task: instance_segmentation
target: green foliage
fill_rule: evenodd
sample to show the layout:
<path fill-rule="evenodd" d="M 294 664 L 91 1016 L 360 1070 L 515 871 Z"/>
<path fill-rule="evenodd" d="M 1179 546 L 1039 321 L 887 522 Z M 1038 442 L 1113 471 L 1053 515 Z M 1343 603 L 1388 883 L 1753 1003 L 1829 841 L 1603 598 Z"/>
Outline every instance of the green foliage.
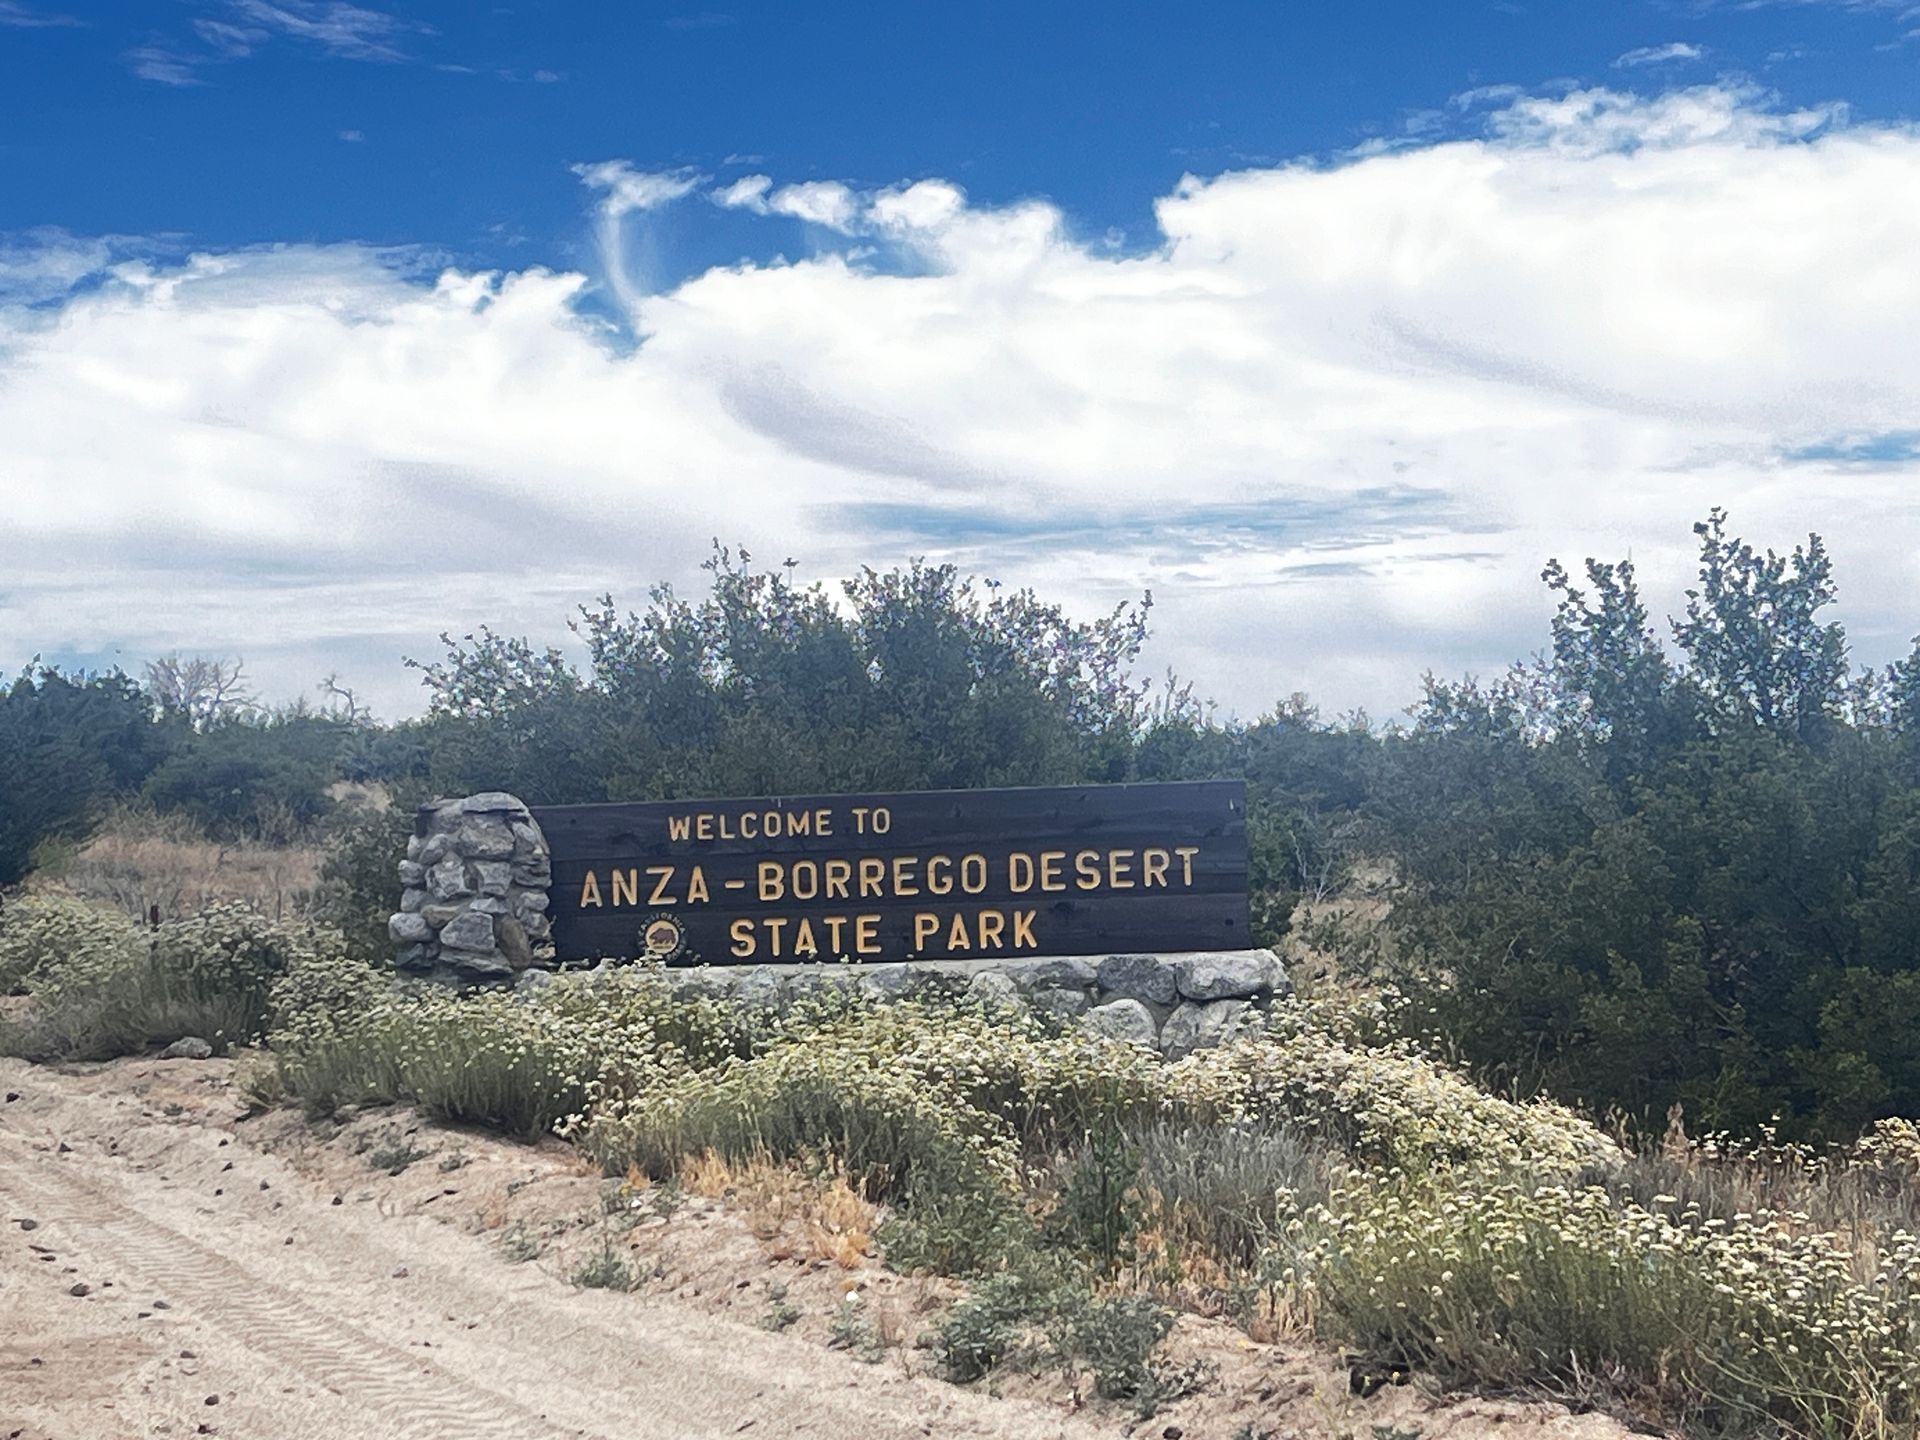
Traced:
<path fill-rule="evenodd" d="M 396 795 L 389 806 L 354 804 L 335 806 L 323 822 L 318 917 L 341 931 L 349 954 L 371 965 L 390 962 L 393 951 L 387 924 L 399 895 L 396 867 L 412 834 L 415 806 L 412 795 Z"/>
<path fill-rule="evenodd" d="M 326 790 L 340 775 L 340 759 L 349 728 L 341 722 L 319 715 L 293 713 L 281 715 L 238 715 L 216 721 L 203 730 L 186 733 L 178 747 L 148 776 L 143 798 L 159 810 L 184 813 L 219 838 L 253 837 L 284 844 L 312 828 L 331 806 Z"/>
<path fill-rule="evenodd" d="M 593 1252 L 572 1271 L 569 1277 L 573 1284 L 582 1288 L 628 1291 L 634 1289 L 638 1282 L 637 1274 L 628 1259 L 610 1243 L 605 1243 Z"/>
<path fill-rule="evenodd" d="M 44 981 L 68 959 L 92 953 L 118 954 L 138 941 L 141 932 L 124 914 L 58 892 L 20 897 L 0 908 L 0 995 L 19 994 Z"/>
<path fill-rule="evenodd" d="M 102 919 L 92 924 L 46 905 L 28 919 L 17 941 L 27 1005 L 5 1040 L 6 1048 L 34 1059 L 104 1059 L 196 1034 L 219 1048 L 251 1042 L 264 1034 L 270 1015 L 269 999 L 281 977 L 339 951 L 339 938 L 324 931 L 270 921 L 245 907 L 222 904 L 147 932 L 129 923 Z"/>
<path fill-rule="evenodd" d="M 16 883 L 31 869 L 34 848 L 49 841 L 79 838 L 115 799 L 141 784 L 166 752 L 172 730 L 156 720 L 152 706 L 133 681 L 116 670 L 103 675 L 68 675 L 46 666 L 26 671 L 0 693 L 0 886 Z"/>
<path fill-rule="evenodd" d="M 1920 1112 L 1920 1052 L 1911 1041 L 1920 966 L 1920 766 L 1898 705 L 1875 697 L 1901 680 L 1847 682 L 1843 633 L 1821 616 L 1834 594 L 1830 563 L 1817 536 L 1785 558 L 1730 538 L 1719 511 L 1701 526 L 1701 579 L 1674 631 L 1679 663 L 1669 661 L 1649 628 L 1630 565 L 1587 564 L 1584 590 L 1555 563 L 1545 577 L 1560 596 L 1551 656 L 1492 685 L 1431 683 L 1412 730 L 1386 739 L 1372 783 L 1370 837 L 1404 881 L 1390 917 L 1392 972 L 1426 1018 L 1487 1078 L 1657 1124 L 1675 1102 L 1708 1125 L 1751 1129 L 1776 1114 L 1800 1132 L 1853 1133 L 1879 1115 Z"/>

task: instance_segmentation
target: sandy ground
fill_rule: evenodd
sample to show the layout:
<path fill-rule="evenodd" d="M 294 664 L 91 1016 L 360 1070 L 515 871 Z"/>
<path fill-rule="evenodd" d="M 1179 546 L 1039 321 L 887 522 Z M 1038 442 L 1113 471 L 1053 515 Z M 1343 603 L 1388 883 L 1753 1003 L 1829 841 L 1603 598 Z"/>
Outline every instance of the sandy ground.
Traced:
<path fill-rule="evenodd" d="M 0 1059 L 0 1440 L 78 1440 L 207 1434 L 263 1440 L 585 1436 L 616 1440 L 722 1436 L 1159 1437 L 1163 1440 L 1462 1440 L 1473 1435 L 1611 1440 L 1625 1433 L 1605 1418 L 1512 1401 L 1438 1399 L 1410 1385 L 1355 1399 L 1336 1357 L 1313 1349 L 1255 1346 L 1223 1324 L 1183 1318 L 1172 1347 L 1218 1372 L 1200 1393 L 1143 1422 L 1122 1407 L 1090 1402 L 1063 1376 L 1010 1381 L 999 1394 L 938 1381 L 911 1340 L 955 1293 L 941 1282 L 892 1275 L 839 1237 L 797 1234 L 764 1199 L 618 1200 L 610 1217 L 607 1186 L 558 1141 L 530 1146 L 432 1124 L 404 1111 L 375 1110 L 317 1126 L 288 1111 L 249 1116 L 230 1063 L 144 1060 L 54 1072 Z M 827 1346 L 833 1317 L 853 1294 L 890 1343 L 876 1364 Z M 577 1288 L 567 1280 L 582 1258 L 609 1247 L 642 1277 L 634 1293 Z M 763 1327 L 776 1306 L 798 1316 L 779 1334 Z"/>

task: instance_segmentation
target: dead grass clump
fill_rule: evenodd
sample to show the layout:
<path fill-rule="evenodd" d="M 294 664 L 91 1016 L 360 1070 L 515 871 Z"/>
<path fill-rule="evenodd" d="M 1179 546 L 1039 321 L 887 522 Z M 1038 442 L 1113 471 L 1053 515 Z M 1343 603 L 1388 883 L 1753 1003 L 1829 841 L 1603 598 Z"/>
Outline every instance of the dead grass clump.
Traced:
<path fill-rule="evenodd" d="M 145 918 L 155 906 L 166 919 L 220 903 L 241 903 L 276 921 L 308 914 L 313 904 L 319 881 L 320 851 L 315 847 L 296 843 L 272 844 L 256 840 L 216 841 L 186 815 L 125 807 L 113 813 L 86 842 L 48 866 L 37 881 L 116 908 L 136 918 Z"/>
<path fill-rule="evenodd" d="M 840 1172 L 816 1178 L 762 1156 L 736 1164 L 710 1149 L 684 1160 L 677 1181 L 688 1194 L 729 1201 L 774 1259 L 827 1260 L 844 1269 L 855 1269 L 869 1257 L 878 1220 L 877 1207 L 859 1195 Z"/>

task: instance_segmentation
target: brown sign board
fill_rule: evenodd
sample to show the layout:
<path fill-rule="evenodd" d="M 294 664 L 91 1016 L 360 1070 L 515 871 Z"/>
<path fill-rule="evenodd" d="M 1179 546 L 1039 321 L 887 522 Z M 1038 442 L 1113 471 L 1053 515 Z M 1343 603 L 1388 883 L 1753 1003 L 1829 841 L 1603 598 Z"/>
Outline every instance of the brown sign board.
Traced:
<path fill-rule="evenodd" d="M 1236 780 L 1169 783 L 532 807 L 553 856 L 550 914 L 558 959 L 655 958 L 672 963 L 739 965 L 991 958 L 1244 948 L 1250 943 L 1244 785 Z"/>

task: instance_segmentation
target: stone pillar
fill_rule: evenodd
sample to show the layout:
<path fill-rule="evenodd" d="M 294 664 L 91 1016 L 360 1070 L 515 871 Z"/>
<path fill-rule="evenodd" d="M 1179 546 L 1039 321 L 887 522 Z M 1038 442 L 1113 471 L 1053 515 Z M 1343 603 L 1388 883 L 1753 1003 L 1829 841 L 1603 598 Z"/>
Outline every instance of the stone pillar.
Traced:
<path fill-rule="evenodd" d="M 506 983 L 531 966 L 551 966 L 553 953 L 548 914 L 551 867 L 547 842 L 526 806 L 515 795 L 487 792 L 463 798 L 433 801 L 419 809 L 405 859 L 397 868 L 403 890 L 400 910 L 389 919 L 398 970 L 455 985 Z"/>

